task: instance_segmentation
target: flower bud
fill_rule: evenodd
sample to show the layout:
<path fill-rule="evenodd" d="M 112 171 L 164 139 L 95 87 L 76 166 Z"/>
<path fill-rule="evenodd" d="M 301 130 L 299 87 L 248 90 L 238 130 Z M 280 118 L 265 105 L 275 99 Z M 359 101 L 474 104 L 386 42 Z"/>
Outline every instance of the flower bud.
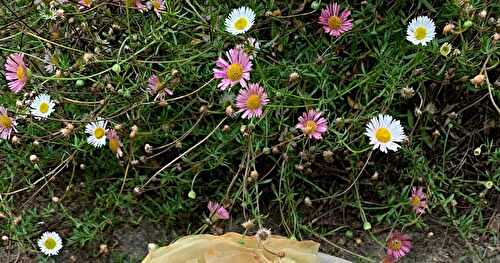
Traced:
<path fill-rule="evenodd" d="M 121 66 L 118 64 L 114 64 L 111 69 L 116 73 L 119 74 L 121 70 Z"/>
<path fill-rule="evenodd" d="M 466 29 L 471 28 L 469 27 L 473 26 L 473 22 L 470 20 L 468 20 L 464 22 L 463 27 Z"/>
<path fill-rule="evenodd" d="M 477 156 L 481 155 L 481 147 L 477 147 L 474 151 L 474 155 Z"/>
<path fill-rule="evenodd" d="M 365 223 L 364 221 L 363 228 L 366 232 L 367 231 L 371 229 L 372 227 L 370 222 L 366 221 Z"/>
<path fill-rule="evenodd" d="M 144 149 L 144 150 L 147 154 L 151 154 L 153 150 L 153 147 L 149 144 L 145 144 Z"/>
<path fill-rule="evenodd" d="M 487 16 L 487 10 L 484 10 L 484 9 L 479 13 L 479 17 L 483 19 L 485 19 Z"/>
<path fill-rule="evenodd" d="M 472 84 L 474 84 L 476 86 L 480 86 L 484 83 L 485 79 L 485 75 L 481 74 L 479 74 L 474 77 L 474 78 L 470 80 Z"/>
<path fill-rule="evenodd" d="M 196 199 L 196 192 L 195 192 L 192 190 L 190 190 L 188 194 L 188 197 L 191 199 Z"/>
<path fill-rule="evenodd" d="M 229 117 L 234 117 L 234 110 L 232 106 L 230 105 L 228 105 L 225 110 L 225 114 Z"/>
<path fill-rule="evenodd" d="M 76 81 L 75 85 L 78 87 L 80 87 L 84 85 L 85 84 L 83 80 L 80 79 Z"/>
<path fill-rule="evenodd" d="M 32 155 L 29 156 L 30 161 L 33 163 L 39 162 L 37 161 L 39 160 L 37 156 L 37 155 L 32 154 Z"/>

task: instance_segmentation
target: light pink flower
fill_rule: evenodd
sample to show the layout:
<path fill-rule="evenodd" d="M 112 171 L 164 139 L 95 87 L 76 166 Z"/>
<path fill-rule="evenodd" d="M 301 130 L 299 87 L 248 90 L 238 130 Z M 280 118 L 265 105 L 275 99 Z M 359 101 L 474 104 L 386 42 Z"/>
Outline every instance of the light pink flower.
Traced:
<path fill-rule="evenodd" d="M 240 89 L 239 93 L 236 99 L 236 105 L 239 110 L 238 112 L 243 112 L 242 118 L 247 118 L 249 119 L 255 117 L 261 117 L 263 112 L 262 107 L 267 104 L 268 104 L 269 100 L 267 95 L 264 89 L 258 83 L 252 84 L 252 83 L 246 88 Z"/>
<path fill-rule="evenodd" d="M 167 88 L 165 84 L 163 84 L 157 75 L 153 75 L 149 78 L 148 83 L 148 90 L 151 95 L 156 95 L 155 100 L 162 100 L 168 95 L 170 96 L 174 94 L 173 93 L 170 89 Z"/>
<path fill-rule="evenodd" d="M 147 8 L 142 2 L 142 0 L 123 0 L 126 6 L 127 7 L 131 7 L 136 9 L 142 12 L 148 9 Z"/>
<path fill-rule="evenodd" d="M 8 82 L 9 87 L 12 92 L 17 93 L 21 91 L 26 84 L 28 79 L 28 69 L 24 62 L 24 54 L 19 53 L 15 53 L 10 55 L 7 59 L 5 65 L 5 75 Z"/>
<path fill-rule="evenodd" d="M 307 112 L 304 112 L 301 117 L 298 118 L 299 123 L 295 126 L 302 130 L 305 136 L 307 136 L 312 139 L 316 139 L 317 140 L 322 139 L 322 134 L 326 132 L 328 128 L 327 124 L 327 120 L 321 116 L 322 113 L 311 109 Z"/>
<path fill-rule="evenodd" d="M 10 137 L 13 130 L 15 131 L 15 126 L 17 125 L 16 121 L 12 118 L 8 116 L 8 114 L 7 109 L 2 106 L 0 106 L 0 139 L 8 140 Z"/>
<path fill-rule="evenodd" d="M 392 233 L 387 241 L 387 255 L 396 259 L 398 259 L 406 255 L 410 250 L 412 246 L 411 239 L 408 235 L 396 231 Z"/>
<path fill-rule="evenodd" d="M 218 59 L 216 62 L 216 68 L 214 68 L 214 78 L 223 80 L 217 85 L 221 90 L 225 90 L 228 87 L 232 87 L 239 83 L 243 87 L 247 87 L 247 82 L 250 78 L 250 72 L 252 69 L 252 63 L 248 55 L 241 49 L 236 48 L 230 50 L 226 53 L 227 61 L 220 57 Z"/>
<path fill-rule="evenodd" d="M 207 205 L 211 217 L 215 217 L 215 219 L 225 220 L 229 219 L 229 212 L 220 204 L 216 202 L 209 201 L 208 206 Z"/>
<path fill-rule="evenodd" d="M 326 8 L 322 9 L 320 19 L 319 17 L 319 22 L 323 27 L 326 33 L 330 34 L 331 36 L 338 37 L 344 33 L 352 29 L 352 20 L 349 18 L 350 14 L 350 10 L 344 10 L 340 15 L 340 5 L 334 2 L 326 6 Z"/>
<path fill-rule="evenodd" d="M 81 0 L 79 1 L 80 7 L 78 8 L 82 9 L 86 8 L 90 8 L 92 4 L 92 0 Z"/>
<path fill-rule="evenodd" d="M 114 129 L 109 129 L 106 134 L 107 138 L 109 142 L 109 147 L 112 152 L 118 157 L 116 158 L 121 158 L 123 155 L 123 153 L 121 149 L 122 143 L 121 145 L 120 139 L 117 133 Z"/>
<path fill-rule="evenodd" d="M 411 191 L 412 196 L 410 198 L 410 203 L 412 206 L 416 214 L 423 214 L 427 205 L 426 195 L 423 191 L 423 187 L 412 187 L 412 193 Z"/>
<path fill-rule="evenodd" d="M 161 18 L 161 11 L 165 10 L 164 0 L 152 0 L 148 2 L 147 3 L 148 8 L 154 11 L 159 18 Z"/>

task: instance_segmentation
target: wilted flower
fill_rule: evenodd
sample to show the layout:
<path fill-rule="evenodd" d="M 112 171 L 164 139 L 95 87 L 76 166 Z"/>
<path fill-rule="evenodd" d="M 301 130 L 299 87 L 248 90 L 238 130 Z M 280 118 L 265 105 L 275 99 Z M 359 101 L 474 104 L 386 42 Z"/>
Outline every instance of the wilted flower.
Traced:
<path fill-rule="evenodd" d="M 271 237 L 271 230 L 269 229 L 264 228 L 260 228 L 257 232 L 255 236 L 257 241 L 260 243 L 265 241 Z"/>
<path fill-rule="evenodd" d="M 121 158 L 123 155 L 123 153 L 121 149 L 121 144 L 120 139 L 117 133 L 114 129 L 111 129 L 107 131 L 107 135 L 106 135 L 109 142 L 109 149 L 118 157 L 116 158 Z"/>
<path fill-rule="evenodd" d="M 444 42 L 440 48 L 440 51 L 441 55 L 446 56 L 444 57 L 448 56 L 452 49 L 452 45 L 450 43 L 446 42 L 445 43 Z"/>
<path fill-rule="evenodd" d="M 220 204 L 219 203 L 210 201 L 207 206 L 210 213 L 211 218 L 213 219 L 213 218 L 222 220 L 226 220 L 229 219 L 229 212 Z"/>
<path fill-rule="evenodd" d="M 474 77 L 474 78 L 470 80 L 472 84 L 474 84 L 476 86 L 480 86 L 484 83 L 485 79 L 485 75 L 481 74 L 479 74 Z"/>
<path fill-rule="evenodd" d="M 161 11 L 163 11 L 165 9 L 164 0 L 152 0 L 148 2 L 147 3 L 148 8 L 153 10 L 160 19 L 161 17 Z"/>
<path fill-rule="evenodd" d="M 410 203 L 414 210 L 416 214 L 423 214 L 427 205 L 426 196 L 424 192 L 423 191 L 423 187 L 412 187 L 411 195 L 410 199 Z"/>
<path fill-rule="evenodd" d="M 153 75 L 149 78 L 148 83 L 148 90 L 151 95 L 156 95 L 155 100 L 162 100 L 168 95 L 170 96 L 174 94 L 173 93 L 170 89 L 167 88 L 165 84 L 163 84 L 157 75 Z"/>
<path fill-rule="evenodd" d="M 447 23 L 443 28 L 443 34 L 446 34 L 452 32 L 454 30 L 455 26 L 453 23 Z"/>
<path fill-rule="evenodd" d="M 82 9 L 86 8 L 90 8 L 92 4 L 92 0 L 81 0 L 79 1 L 80 7 L 78 8 Z"/>

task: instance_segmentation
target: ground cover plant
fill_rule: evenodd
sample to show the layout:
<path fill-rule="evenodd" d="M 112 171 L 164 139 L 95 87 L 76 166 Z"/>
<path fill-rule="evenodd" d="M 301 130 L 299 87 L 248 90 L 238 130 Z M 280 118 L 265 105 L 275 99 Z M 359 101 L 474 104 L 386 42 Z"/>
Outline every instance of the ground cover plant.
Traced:
<path fill-rule="evenodd" d="M 221 234 L 230 230 L 251 235 L 268 231 L 294 239 L 311 239 L 321 242 L 323 251 L 361 262 L 415 262 L 498 261 L 500 154 L 500 102 L 499 51 L 500 3 L 493 1 L 281 1 L 103 0 L 0 0 L 0 221 L 2 262 L 137 262 L 145 255 L 149 242 L 164 245 L 184 235 L 202 233 Z"/>

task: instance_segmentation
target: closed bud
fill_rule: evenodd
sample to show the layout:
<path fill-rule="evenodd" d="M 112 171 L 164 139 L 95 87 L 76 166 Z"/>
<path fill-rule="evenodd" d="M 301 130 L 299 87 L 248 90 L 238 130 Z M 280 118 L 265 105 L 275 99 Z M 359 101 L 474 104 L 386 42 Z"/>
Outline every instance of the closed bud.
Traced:
<path fill-rule="evenodd" d="M 312 205 L 312 202 L 310 198 L 309 197 L 305 197 L 304 200 L 304 204 L 309 207 L 313 206 Z"/>
<path fill-rule="evenodd" d="M 79 165 L 79 167 L 81 170 L 85 170 L 86 166 L 86 165 L 82 163 L 82 164 Z"/>
<path fill-rule="evenodd" d="M 39 162 L 37 161 L 39 160 L 37 156 L 37 155 L 32 154 L 32 155 L 29 156 L 30 161 L 33 163 Z"/>
<path fill-rule="evenodd" d="M 20 142 L 19 138 L 17 136 L 13 136 L 11 139 L 11 142 L 14 144 L 16 144 Z"/>
<path fill-rule="evenodd" d="M 481 147 L 477 147 L 474 151 L 474 155 L 477 156 L 481 155 Z"/>
<path fill-rule="evenodd" d="M 143 194 L 143 190 L 142 188 L 137 186 L 138 187 L 134 187 L 133 192 L 136 196 L 139 196 Z"/>
<path fill-rule="evenodd" d="M 225 126 L 224 124 L 222 131 L 224 132 L 228 132 L 230 130 L 230 126 L 226 124 Z"/>
<path fill-rule="evenodd" d="M 372 227 L 370 222 L 366 221 L 365 223 L 364 221 L 363 228 L 366 232 L 367 231 L 371 229 Z"/>
<path fill-rule="evenodd" d="M 259 176 L 259 173 L 255 170 L 254 170 L 250 172 L 250 176 L 253 180 L 257 180 Z"/>
<path fill-rule="evenodd" d="M 487 16 L 487 10 L 484 10 L 484 9 L 479 13 L 479 17 L 483 19 L 485 19 Z"/>
<path fill-rule="evenodd" d="M 206 113 L 208 110 L 208 106 L 206 105 L 202 105 L 199 110 L 200 113 Z"/>
<path fill-rule="evenodd" d="M 148 252 L 151 252 L 157 249 L 158 249 L 158 245 L 154 243 L 148 243 Z"/>
<path fill-rule="evenodd" d="M 111 70 L 118 74 L 121 72 L 121 66 L 118 64 L 114 64 L 111 69 L 113 69 Z"/>
<path fill-rule="evenodd" d="M 51 198 L 52 202 L 57 203 L 59 203 L 60 199 L 59 197 L 55 196 L 54 196 Z"/>
<path fill-rule="evenodd" d="M 144 149 L 144 150 L 147 154 L 151 154 L 153 150 L 153 147 L 149 144 L 145 144 Z"/>
<path fill-rule="evenodd" d="M 463 27 L 466 29 L 471 28 L 469 27 L 473 26 L 473 22 L 470 20 L 468 20 L 464 22 Z"/>
<path fill-rule="evenodd" d="M 289 82 L 293 82 L 297 81 L 300 77 L 299 73 L 295 72 L 292 72 L 289 76 Z"/>
<path fill-rule="evenodd" d="M 321 5 L 320 1 L 313 1 L 311 4 L 311 8 L 314 10 L 319 10 L 319 9 Z"/>

